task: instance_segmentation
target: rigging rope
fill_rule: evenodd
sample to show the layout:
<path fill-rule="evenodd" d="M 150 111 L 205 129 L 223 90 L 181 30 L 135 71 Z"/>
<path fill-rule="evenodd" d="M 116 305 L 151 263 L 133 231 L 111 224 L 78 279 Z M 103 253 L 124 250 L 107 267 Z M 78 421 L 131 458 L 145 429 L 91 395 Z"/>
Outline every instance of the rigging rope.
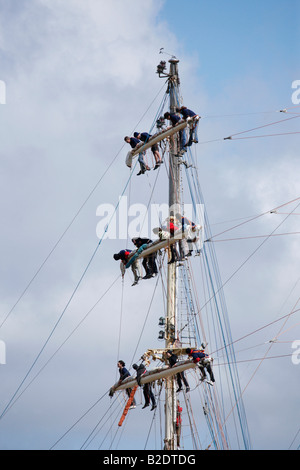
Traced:
<path fill-rule="evenodd" d="M 33 282 L 47 262 L 57 247 L 71 227 L 79 215 L 82 210 L 98 187 L 103 179 L 118 157 L 125 146 L 125 142 L 110 162 L 106 169 L 103 173 L 90 192 L 77 211 L 50 251 L 37 270 L 12 307 L 4 317 L 4 318 L 0 325 L 0 329 L 4 324 L 7 320 L 15 308 L 21 300 Z M 138 126 L 164 88 L 165 84 L 163 85 L 139 120 L 136 125 L 135 128 Z M 164 96 L 164 100 L 166 99 Z"/>
<path fill-rule="evenodd" d="M 228 140 L 226 139 L 233 140 L 239 140 L 250 139 L 267 137 L 280 136 L 290 135 L 295 134 L 300 134 L 300 131 L 293 131 L 295 132 L 290 132 L 271 134 L 267 134 L 254 136 L 250 136 L 233 138 L 226 138 L 223 140 Z"/>
<path fill-rule="evenodd" d="M 119 336 L 119 340 L 120 340 L 120 336 L 121 336 L 121 328 L 120 328 L 120 336 Z M 149 432 L 150 433 L 150 430 L 151 430 L 152 424 L 151 425 Z M 146 319 L 147 319 L 148 314 L 147 314 Z M 245 131 L 245 132 L 249 132 L 249 131 Z M 153 296 L 154 296 L 154 293 L 153 293 Z M 153 297 L 152 297 L 152 300 L 153 300 Z M 145 320 L 145 323 L 146 323 L 146 320 Z M 271 124 L 269 124 L 270 126 Z M 235 135 L 237 135 L 236 133 Z M 157 288 L 155 287 L 155 289 Z M 59 442 L 58 440 L 57 442 Z M 222 240 L 219 240 L 222 241 Z M 24 291 L 25 294 L 25 291 Z M 71 298 L 70 301 L 71 301 Z M 152 301 L 151 301 L 152 304 Z M 68 304 L 67 304 L 68 307 Z M 153 191 L 152 192 L 153 193 Z M 81 280 L 80 281 L 81 282 Z M 75 294 L 75 292 L 74 293 Z M 149 313 L 149 311 L 148 312 Z M 145 326 L 145 324 L 144 325 Z M 264 127 L 264 126 L 263 127 Z M 270 236 L 270 235 L 269 235 Z M 85 274 L 85 273 L 84 274 Z M 28 286 L 29 287 L 29 286 Z M 223 286 L 222 286 L 223 287 Z M 155 292 L 155 291 L 154 291 Z M 123 295 L 123 294 L 122 294 Z M 150 305 L 151 306 L 151 305 Z M 149 310 L 150 310 L 150 309 Z M 6 320 L 6 319 L 5 320 Z M 143 330 L 142 330 L 143 331 Z M 120 343 L 119 343 L 120 344 Z M 103 397 L 102 397 L 103 398 Z M 90 436 L 89 436 L 90 437 Z"/>
<path fill-rule="evenodd" d="M 124 276 L 122 276 L 122 280 L 121 297 L 121 306 L 120 313 L 119 328 L 118 345 L 116 363 L 119 359 L 120 355 L 120 351 L 121 333 L 122 326 L 123 308 L 124 290 Z"/>
<path fill-rule="evenodd" d="M 226 422 L 236 406 L 238 405 L 238 401 L 240 401 L 250 383 L 253 379 L 264 360 L 267 359 L 267 356 L 274 343 L 272 341 L 271 343 L 263 358 L 259 358 L 260 362 L 259 364 L 250 378 L 248 382 L 244 388 L 234 406 L 229 413 L 226 418 L 225 421 Z M 281 327 L 278 334 L 280 333 L 286 323 L 292 312 L 290 312 L 290 313 L 285 321 Z M 299 302 L 300 301 L 300 297 L 299 297 L 292 310 L 293 312 L 293 310 Z M 283 356 L 278 356 L 281 357 L 285 357 Z M 245 362 L 243 361 L 238 361 L 241 362 Z"/>
<path fill-rule="evenodd" d="M 230 139 L 235 136 L 250 132 L 254 131 L 252 130 L 257 130 L 263 128 L 273 125 L 281 123 L 286 121 L 295 119 L 300 117 L 300 115 L 296 115 L 298 116 L 295 116 L 281 120 L 270 123 L 256 127 L 248 130 L 239 132 L 234 134 L 232 134 L 228 137 L 225 137 L 224 140 Z"/>
<path fill-rule="evenodd" d="M 288 218 L 292 213 L 292 212 L 286 216 L 284 219 L 264 240 L 241 264 L 227 279 L 219 288 L 217 291 L 207 302 L 209 302 L 214 299 L 216 294 L 232 279 L 249 260 L 269 239 L 275 232 Z M 299 202 L 294 210 L 296 210 L 300 204 Z M 205 304 L 201 307 L 203 308 L 206 304 Z M 212 238 L 211 236 L 210 239 Z"/>
<path fill-rule="evenodd" d="M 236 361 L 232 362 L 235 363 L 236 363 Z M 225 284 L 226 283 L 222 284 L 225 285 Z M 295 210 L 295 209 L 294 208 L 294 210 Z M 290 214 L 289 213 L 289 215 L 290 215 Z M 278 227 L 277 226 L 277 228 L 278 228 Z M 214 293 L 214 295 L 215 295 L 215 294 Z M 210 300 L 211 300 L 211 299 L 210 298 Z"/>
<path fill-rule="evenodd" d="M 108 223 L 104 230 L 103 234 L 94 250 L 90 259 L 74 289 L 65 307 L 61 313 L 59 317 L 51 331 L 46 340 L 26 374 L 6 406 L 5 407 L 0 416 L 0 421 L 6 413 L 6 412 L 9 407 L 29 375 L 44 350 L 49 342 L 64 315 L 74 296 L 78 289 L 90 266 L 102 242 L 110 224 L 119 206 L 121 198 L 119 198 L 118 202 Z M 129 177 L 122 193 L 123 195 L 129 183 L 132 174 L 131 173 Z"/>
<path fill-rule="evenodd" d="M 204 245 L 203 250 L 204 256 L 210 287 L 212 291 L 212 294 L 207 302 L 202 308 L 204 308 L 208 302 L 213 301 L 223 344 L 227 344 L 226 336 L 231 337 L 225 301 L 223 291 L 223 286 L 220 277 L 215 255 L 211 248 L 209 248 L 209 253 L 207 253 L 207 245 Z M 203 198 L 200 187 L 197 170 L 193 168 L 191 172 L 186 171 L 186 174 L 191 195 L 192 202 L 195 209 L 195 203 L 196 199 L 202 203 L 203 203 Z M 248 448 L 250 444 L 249 436 L 244 408 L 241 402 L 237 408 L 237 410 L 242 434 L 245 447 Z M 236 399 L 240 395 L 239 390 L 240 386 L 236 368 L 232 368 L 229 363 L 228 368 L 230 376 L 234 395 Z M 209 233 L 209 225 L 206 212 L 204 214 L 204 221 L 206 229 Z M 226 351 L 227 356 L 234 358 L 234 352 L 232 348 Z M 213 275 L 208 258 L 208 254 L 210 254 L 214 276 Z M 190 158 L 193 159 L 192 153 L 189 151 Z M 217 284 L 215 289 L 214 284 L 214 277 Z M 193 183 L 195 194 L 193 193 L 192 184 Z M 217 299 L 217 294 L 219 297 L 219 302 Z M 221 315 L 222 313 L 223 321 Z"/>
<path fill-rule="evenodd" d="M 7 411 L 10 409 L 23 394 L 36 379 L 45 368 L 59 351 L 63 346 L 71 337 L 79 327 L 85 321 L 88 316 L 94 309 L 109 291 L 120 277 L 120 275 L 117 276 L 117 277 L 104 293 L 96 302 L 91 308 L 77 325 L 66 338 L 50 357 L 46 363 L 42 366 L 36 374 L 22 391 L 14 400 L 11 404 Z"/>
<path fill-rule="evenodd" d="M 120 326 L 119 341 L 119 346 L 120 344 L 121 332 L 121 328 Z M 113 217 L 112 216 L 107 227 L 106 226 L 106 231 L 107 229 Z M 157 283 L 156 284 L 152 299 L 153 301 L 154 294 L 156 289 Z M 123 295 L 122 293 L 122 298 L 121 305 L 123 305 Z M 164 98 L 162 107 L 163 105 L 164 107 L 165 98 Z M 124 285 L 124 284 L 123 283 L 122 291 L 123 293 Z M 127 183 L 123 192 L 123 195 L 127 185 Z M 114 214 L 116 210 L 119 204 L 119 202 L 114 212 Z M 129 180 L 130 181 L 131 179 L 131 174 Z M 157 175 L 156 180 L 157 182 L 157 179 L 158 175 Z M 148 312 L 149 314 L 150 309 L 150 307 Z M 120 202 L 120 197 L 119 200 Z M 150 306 L 151 308 L 151 303 Z M 147 320 L 147 315 L 146 318 Z M 145 322 L 146 324 L 146 319 Z M 155 188 L 155 185 L 154 186 Z M 154 191 L 154 188 L 153 189 Z M 153 191 L 152 192 L 153 194 Z M 152 301 L 151 302 L 152 304 Z M 145 324 L 144 325 L 145 327 Z"/>
<path fill-rule="evenodd" d="M 48 449 L 51 450 L 68 434 L 68 433 L 89 413 L 90 413 L 91 410 L 94 409 L 97 404 L 106 396 L 107 396 L 108 391 L 106 391 L 100 398 L 96 400 L 96 402 L 92 405 L 82 414 L 80 418 L 79 417 L 70 428 Z M 117 396 L 110 406 L 106 411 L 103 417 L 109 412 L 110 408 L 112 405 L 117 399 Z"/>
<path fill-rule="evenodd" d="M 253 217 L 246 221 L 236 225 L 223 231 L 211 236 L 206 240 L 204 241 L 210 240 L 227 232 L 246 224 L 263 216 L 267 214 L 274 213 L 279 209 L 288 205 L 292 203 L 300 200 L 300 197 L 298 197 L 294 199 L 280 205 L 270 210 L 264 212 Z M 288 215 L 292 215 L 294 213 L 295 209 L 294 210 L 294 211 L 288 213 Z"/>
<path fill-rule="evenodd" d="M 219 242 L 233 241 L 242 240 L 259 238 L 274 237 L 290 235 L 296 235 L 300 234 L 300 232 L 289 232 L 285 233 L 276 234 L 268 235 L 261 235 L 249 236 L 233 238 L 224 239 L 216 240 L 206 240 L 206 242 L 218 243 Z"/>

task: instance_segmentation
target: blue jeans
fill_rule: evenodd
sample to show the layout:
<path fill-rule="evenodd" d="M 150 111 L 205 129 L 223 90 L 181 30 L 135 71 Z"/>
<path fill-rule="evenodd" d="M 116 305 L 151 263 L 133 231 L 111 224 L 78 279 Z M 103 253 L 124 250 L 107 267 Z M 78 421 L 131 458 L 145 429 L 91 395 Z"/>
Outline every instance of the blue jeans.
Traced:
<path fill-rule="evenodd" d="M 146 165 L 144 159 L 144 157 L 146 153 L 144 150 L 143 152 L 139 153 L 139 155 L 138 160 L 140 164 L 140 168 L 142 172 L 145 172 L 146 170 Z"/>
<path fill-rule="evenodd" d="M 186 129 L 182 129 L 184 130 L 179 131 L 180 139 L 180 150 L 186 149 L 185 148 L 187 144 Z"/>
<path fill-rule="evenodd" d="M 197 134 L 199 121 L 196 121 L 193 125 L 193 126 L 190 130 L 189 142 L 188 142 L 187 146 L 191 146 L 193 142 L 198 143 L 198 136 Z"/>

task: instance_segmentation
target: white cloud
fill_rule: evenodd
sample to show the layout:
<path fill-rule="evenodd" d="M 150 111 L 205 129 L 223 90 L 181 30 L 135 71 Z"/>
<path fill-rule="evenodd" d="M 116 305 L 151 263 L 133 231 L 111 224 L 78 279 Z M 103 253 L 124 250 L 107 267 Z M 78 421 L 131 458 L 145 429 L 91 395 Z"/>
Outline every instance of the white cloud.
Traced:
<path fill-rule="evenodd" d="M 45 1 L 26 2 L 3 7 L 1 40 L 2 72 L 7 88 L 7 104 L 1 107 L 3 135 L 1 146 L 1 212 L 4 223 L 1 230 L 5 240 L 1 247 L 1 282 L 2 314 L 8 312 L 122 145 L 124 136 L 132 130 L 162 85 L 155 72 L 161 46 L 175 54 L 181 47 L 178 41 L 159 20 L 160 1 L 85 1 Z M 121 300 L 121 282 L 113 294 L 109 293 L 89 317 L 78 334 L 73 336 L 49 367 L 18 402 L 19 421 L 11 412 L 5 419 L 1 432 L 3 445 L 12 448 L 49 446 L 98 394 L 94 392 L 98 385 L 101 394 L 115 380 Z M 129 175 L 124 163 L 126 146 L 112 168 L 17 306 L 2 330 L 7 340 L 7 366 L 2 368 L 7 400 L 14 392 L 69 299 L 98 242 L 96 208 L 102 202 L 116 203 Z M 291 148 L 281 152 L 285 143 L 279 145 L 275 141 L 244 146 L 228 141 L 217 147 L 197 147 L 198 161 L 206 200 L 214 204 L 212 222 L 262 212 L 293 198 L 298 188 L 299 165 L 296 151 Z M 273 318 L 277 302 L 282 303 L 289 290 L 288 275 L 282 279 L 283 254 L 290 254 L 287 268 L 293 280 L 297 273 L 298 245 L 295 241 L 276 246 L 278 256 L 258 258 L 259 272 L 251 265 L 242 270 L 241 281 L 229 283 L 224 294 L 229 293 L 230 317 L 244 319 L 233 327 L 235 335 L 252 327 L 254 318 Z M 112 259 L 112 253 L 121 249 L 117 241 L 104 241 L 55 334 L 45 358 L 54 350 L 94 303 L 118 273 L 119 267 Z M 226 112 L 249 106 L 248 96 L 256 89 L 262 90 L 255 97 L 256 110 L 263 94 L 269 106 L 272 90 L 260 82 L 237 81 L 213 96 L 187 74 L 195 72 L 196 65 L 189 57 L 180 63 L 185 98 L 200 114 L 214 104 Z M 125 295 L 123 329 L 120 354 L 130 364 L 136 345 L 136 332 L 142 328 L 146 315 L 145 307 L 152 295 L 155 281 L 145 282 L 136 290 L 130 289 L 130 272 L 125 277 Z M 202 121 L 198 130 L 202 141 L 251 127 L 237 119 L 218 122 Z M 234 244 L 221 252 L 222 268 L 226 274 L 224 281 L 254 248 L 250 246 Z M 158 332 L 157 320 L 162 314 L 158 300 L 151 309 L 137 354 L 151 344 Z M 34 400 L 38 404 L 42 419 L 35 413 L 32 434 L 15 435 L 32 413 Z M 131 196 L 145 202 L 152 189 L 136 178 Z M 51 412 L 57 405 L 63 413 L 64 403 L 68 403 L 68 420 L 62 415 L 55 426 Z M 150 128 L 156 103 L 139 125 L 141 131 Z M 266 224 L 258 225 L 259 234 L 263 228 L 270 230 L 277 222 L 268 220 Z M 266 295 L 260 302 L 261 308 L 257 312 L 257 291 L 261 295 L 265 291 Z M 48 436 L 44 429 L 44 421 L 54 426 Z M 290 230 L 296 227 L 297 217 L 289 225 Z M 244 304 L 241 293 L 249 299 L 249 305 Z M 79 411 L 76 404 L 83 397 Z M 228 111 L 228 95 L 232 99 Z M 70 390 L 75 392 L 70 401 Z M 156 192 L 156 202 L 161 202 Z M 262 154 L 269 156 L 262 161 Z"/>

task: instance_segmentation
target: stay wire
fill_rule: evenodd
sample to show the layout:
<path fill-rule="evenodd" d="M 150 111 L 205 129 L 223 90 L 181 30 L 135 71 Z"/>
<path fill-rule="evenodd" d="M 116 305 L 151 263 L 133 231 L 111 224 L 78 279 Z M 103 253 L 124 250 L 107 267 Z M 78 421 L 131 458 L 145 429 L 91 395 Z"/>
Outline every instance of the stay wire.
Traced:
<path fill-rule="evenodd" d="M 148 433 L 144 447 L 144 450 L 146 450 L 146 449 L 150 435 L 152 428 L 154 422 L 156 417 L 157 408 L 155 408 L 154 412 L 150 425 Z M 162 392 L 162 388 L 161 386 L 159 394 L 157 398 L 157 401 L 159 401 L 161 392 Z"/>
<path fill-rule="evenodd" d="M 257 130 L 263 128 L 277 124 L 279 124 L 286 121 L 295 119 L 300 117 L 300 115 L 298 115 L 296 116 L 291 117 L 281 120 L 277 121 L 263 125 L 244 131 L 239 132 L 234 134 L 232 134 L 228 137 L 225 137 L 224 140 L 230 139 L 235 136 L 250 132 L 254 131 L 252 130 Z"/>
<path fill-rule="evenodd" d="M 117 277 L 104 293 L 91 308 L 77 325 L 65 339 L 52 355 L 50 357 L 46 363 L 42 366 L 36 374 L 22 391 L 14 400 L 10 405 L 7 411 L 10 409 L 25 392 L 30 386 L 37 378 L 40 374 L 47 366 L 50 362 L 61 349 L 67 342 L 75 332 L 86 319 L 88 316 L 94 309 L 104 297 L 114 285 L 120 277 L 120 275 L 117 276 Z"/>
<path fill-rule="evenodd" d="M 206 242 L 210 242 L 214 243 L 230 241 L 236 241 L 252 239 L 259 238 L 274 237 L 290 235 L 296 235 L 300 234 L 300 232 L 288 232 L 284 233 L 269 235 L 258 235 L 242 237 L 232 238 L 216 240 L 206 240 Z"/>
<path fill-rule="evenodd" d="M 228 414 L 225 420 L 224 425 L 232 413 L 235 407 L 237 407 L 239 402 L 244 394 L 250 383 L 253 379 L 257 372 L 260 367 L 265 359 L 274 358 L 278 359 L 280 357 L 291 356 L 291 354 L 287 355 L 278 356 L 270 357 L 267 356 L 272 347 L 274 343 L 271 343 L 269 347 L 264 356 L 264 357 L 257 359 L 252 359 L 251 361 L 255 360 L 259 360 L 260 362 L 253 373 L 248 382 L 245 386 L 241 394 L 236 401 L 233 408 L 231 410 Z M 279 334 L 282 329 L 286 323 L 288 319 L 289 318 L 287 318 L 284 323 L 281 327 L 278 334 Z M 294 309 L 300 299 L 299 297 L 294 307 Z M 290 316 L 292 312 L 291 311 L 288 317 Z M 240 362 L 246 362 L 244 361 L 237 361 Z"/>
<path fill-rule="evenodd" d="M 141 330 L 140 335 L 137 342 L 136 347 L 133 354 L 132 359 L 132 363 L 134 360 L 134 358 L 136 353 L 144 331 L 148 317 L 151 309 L 155 294 L 158 285 L 159 277 L 158 275 L 156 281 L 152 296 L 151 298 L 149 307 L 144 320 L 144 323 Z"/>
<path fill-rule="evenodd" d="M 279 209 L 283 207 L 292 203 L 300 200 L 300 197 L 298 197 L 294 199 L 280 205 L 272 209 L 252 217 L 247 220 L 225 230 L 214 235 L 212 235 L 206 240 L 203 242 L 211 241 L 212 239 L 217 237 L 237 228 L 261 217 L 268 214 L 275 213 Z M 293 211 L 287 214 L 289 215 L 293 215 L 294 211 Z"/>
<path fill-rule="evenodd" d="M 99 420 L 81 446 L 80 449 L 81 450 L 85 447 L 86 450 L 91 444 L 101 430 L 103 428 L 98 429 L 97 433 L 96 431 L 97 429 L 101 423 L 104 418 L 106 414 L 99 419 Z M 118 407 L 116 407 L 114 411 L 108 416 L 107 420 L 103 423 L 102 428 L 112 417 L 112 415 L 118 411 Z M 112 429 L 113 424 L 112 423 L 103 439 L 103 441 L 104 441 L 109 433 Z M 100 449 L 102 444 L 101 443 L 98 450 Z M 95 435 L 92 437 L 93 433 Z M 110 409 L 111 411 L 111 406 Z"/>
<path fill-rule="evenodd" d="M 255 115 L 265 114 L 282 113 L 287 113 L 289 109 L 293 109 L 298 107 L 300 106 L 295 106 L 291 107 L 288 107 L 281 109 L 266 111 L 260 111 L 244 113 L 232 113 L 217 115 L 207 115 L 201 116 L 201 119 L 214 118 L 233 117 L 237 117 Z"/>
<path fill-rule="evenodd" d="M 96 402 L 92 405 L 74 422 L 72 426 L 70 426 L 66 432 L 48 449 L 51 450 L 68 434 L 83 418 L 89 414 L 92 409 L 94 409 L 97 404 L 107 395 L 108 391 L 106 391 L 100 398 L 96 400 Z M 116 397 L 113 402 L 110 406 L 106 411 L 103 417 L 106 415 L 114 403 L 117 399 L 117 397 Z"/>
<path fill-rule="evenodd" d="M 15 303 L 7 314 L 4 319 L 0 325 L 0 329 L 7 320 L 10 315 L 21 300 L 29 288 L 44 266 L 53 253 L 68 231 L 71 227 L 82 210 L 87 203 L 112 165 L 122 150 L 125 144 L 120 148 L 120 149 L 112 160 L 103 174 L 80 207 L 68 225 L 50 251 L 42 263 L 37 270 L 34 275 L 21 294 Z"/>
<path fill-rule="evenodd" d="M 67 309 L 75 295 L 93 260 L 102 242 L 110 224 L 117 210 L 120 203 L 121 198 L 119 198 L 118 202 L 108 223 L 104 230 L 103 234 L 96 247 L 89 261 L 71 295 L 66 305 L 55 324 L 45 342 L 20 384 L 10 400 L 2 412 L 0 416 L 0 421 L 6 413 L 8 407 L 9 407 L 32 370 L 44 350 L 49 342 L 65 313 Z M 128 185 L 132 175 L 131 173 L 129 177 L 122 193 L 123 195 Z"/>
<path fill-rule="evenodd" d="M 213 300 L 216 296 L 227 284 L 236 274 L 236 273 L 240 271 L 245 264 L 249 261 L 251 257 L 255 255 L 260 248 L 266 243 L 275 232 L 288 218 L 292 213 L 293 211 L 285 217 L 283 221 L 280 222 L 280 223 L 258 246 L 242 263 L 227 279 L 218 289 L 206 302 L 205 304 L 201 306 L 202 310 L 207 304 Z M 300 203 L 298 203 L 294 210 L 296 210 L 300 204 Z"/>
<path fill-rule="evenodd" d="M 122 280 L 121 297 L 121 304 L 120 313 L 119 328 L 118 345 L 117 358 L 116 360 L 117 362 L 120 354 L 121 332 L 122 328 L 123 306 L 124 294 L 124 276 L 122 276 Z"/>
<path fill-rule="evenodd" d="M 120 349 L 121 330 L 122 313 L 123 307 L 123 302 L 124 286 L 124 278 L 122 278 L 122 292 L 121 309 L 121 313 L 120 324 L 119 339 L 118 348 Z M 156 286 L 155 288 L 154 292 L 155 294 Z M 100 424 L 98 423 L 96 427 Z M 91 434 L 95 431 L 93 430 Z M 130 179 L 131 181 L 131 176 Z M 123 192 L 124 193 L 125 189 Z M 157 282 L 156 285 L 157 287 Z M 156 179 L 157 181 L 157 178 Z M 154 294 L 153 295 L 154 297 Z"/>
<path fill-rule="evenodd" d="M 55 250 L 64 237 L 71 227 L 91 197 L 98 187 L 101 182 L 120 154 L 126 144 L 124 143 L 109 164 L 104 172 L 90 192 L 75 214 L 48 254 L 35 273 L 14 304 L 8 312 L 4 318 L 0 325 L 0 330 L 4 324 L 21 300 L 31 285 Z M 151 107 L 154 102 L 157 98 L 165 86 L 165 82 L 137 123 L 136 125 L 137 127 Z"/>
<path fill-rule="evenodd" d="M 300 428 L 299 428 L 289 447 L 288 449 L 289 451 L 296 440 L 300 432 Z M 296 449 L 299 449 L 299 445 L 298 448 Z"/>

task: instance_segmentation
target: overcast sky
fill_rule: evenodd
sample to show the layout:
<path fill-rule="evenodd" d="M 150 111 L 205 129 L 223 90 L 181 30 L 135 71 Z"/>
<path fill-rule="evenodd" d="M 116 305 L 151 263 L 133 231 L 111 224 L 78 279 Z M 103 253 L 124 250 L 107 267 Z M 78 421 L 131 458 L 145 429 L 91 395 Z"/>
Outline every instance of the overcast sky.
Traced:
<path fill-rule="evenodd" d="M 112 254 L 124 248 L 127 241 L 106 239 L 99 246 L 99 206 L 110 204 L 115 207 L 124 191 L 129 204 L 147 204 L 154 179 L 154 172 L 140 179 L 134 174 L 128 187 L 129 170 L 124 163 L 128 148 L 123 139 L 134 131 L 149 131 L 163 98 L 164 82 L 155 74 L 157 64 L 173 55 L 178 58 L 184 104 L 202 116 L 196 153 L 200 182 L 213 234 L 219 234 L 245 218 L 262 214 L 291 201 L 275 214 L 268 214 L 238 229 L 224 233 L 214 240 L 233 238 L 299 231 L 299 133 L 298 118 L 267 127 L 260 126 L 296 116 L 300 103 L 293 101 L 293 83 L 300 79 L 298 54 L 300 10 L 297 0 L 208 2 L 193 0 L 184 3 L 177 0 L 87 0 L 16 0 L 12 2 L 0 0 L 0 79 L 5 85 L 5 100 L 0 103 L 1 253 L 0 340 L 6 345 L 6 363 L 0 365 L 1 381 L 0 403 L 2 412 L 22 383 L 21 391 L 101 297 L 116 282 L 76 332 L 1 420 L 1 449 L 47 449 L 115 382 L 117 353 L 130 365 L 137 341 L 154 288 L 154 279 L 132 290 L 130 274 L 126 275 L 120 341 L 119 333 L 122 284 Z M 233 336 L 237 339 L 299 308 L 299 234 L 272 237 L 255 252 L 264 239 L 258 238 L 215 242 Z M 294 314 L 285 325 L 278 323 L 236 346 L 236 350 L 246 349 L 238 359 L 248 360 L 264 356 L 267 341 L 280 334 L 269 355 L 285 357 L 264 361 L 254 379 L 250 380 L 258 363 L 247 362 L 239 366 L 241 384 L 253 449 L 298 448 L 299 437 L 293 441 L 299 429 L 299 366 L 292 362 L 292 341 L 300 340 L 299 315 Z M 139 345 L 138 356 L 156 341 L 160 314 L 159 299 L 155 299 L 153 314 Z M 81 427 L 61 448 L 79 448 L 97 418 Z M 165 172 L 161 172 L 158 186 L 152 200 L 156 203 L 167 203 Z M 125 437 L 125 449 L 143 448 L 144 440 L 136 435 L 134 443 Z M 260 129 L 235 136 L 250 138 L 224 141 L 225 137 L 255 128 Z M 41 355 L 37 357 L 58 320 L 58 325 Z M 285 134 L 258 138 L 267 134 Z M 260 349 L 247 349 L 262 344 Z M 292 210 L 296 213 L 285 219 Z"/>

